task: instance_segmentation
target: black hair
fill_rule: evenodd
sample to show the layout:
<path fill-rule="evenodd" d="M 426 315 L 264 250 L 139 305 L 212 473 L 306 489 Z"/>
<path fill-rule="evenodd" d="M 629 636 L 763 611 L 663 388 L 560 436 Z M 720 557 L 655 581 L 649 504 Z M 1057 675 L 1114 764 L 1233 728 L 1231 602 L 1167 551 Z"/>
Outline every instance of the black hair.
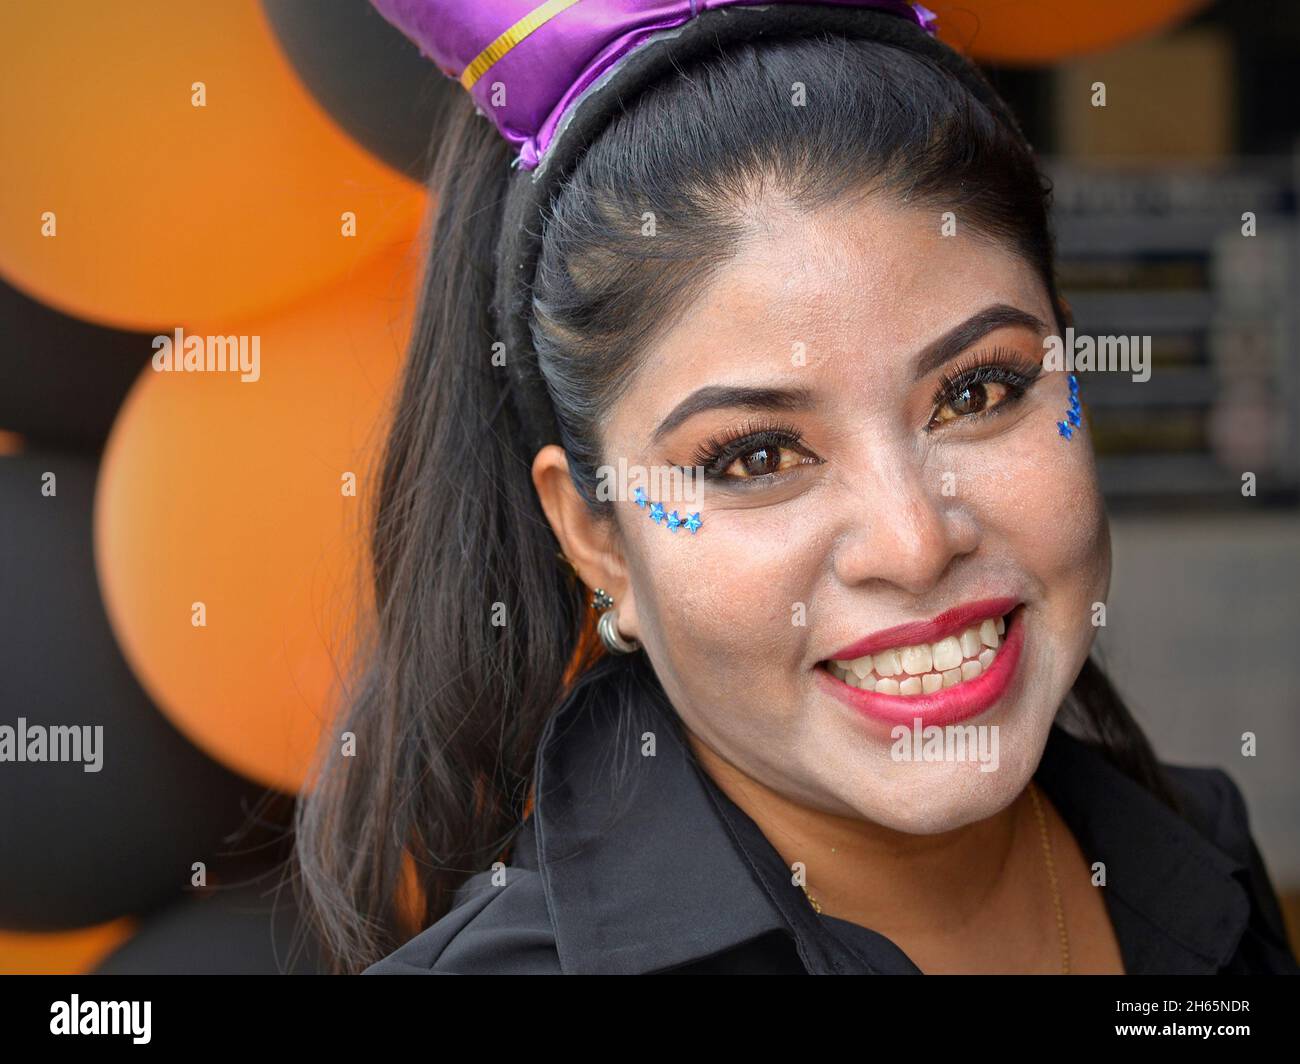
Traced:
<path fill-rule="evenodd" d="M 370 548 L 375 609 L 341 727 L 357 735 L 356 757 L 339 758 L 334 742 L 323 748 L 317 780 L 299 805 L 296 865 L 307 908 L 338 971 L 359 971 L 447 913 L 458 885 L 504 853 L 525 813 L 539 733 L 579 677 L 623 706 L 656 680 L 640 654 L 601 659 L 583 589 L 563 560 L 530 478 L 533 455 L 517 405 L 503 401 L 507 380 L 492 358 L 500 324 L 493 312 L 495 257 L 513 177 L 510 148 L 465 97 L 443 138 L 432 182 L 437 203 L 421 300 L 375 493 Z M 690 296 L 733 251 L 758 188 L 808 211 L 845 195 L 874 190 L 915 206 L 955 211 L 968 229 L 1021 255 L 1043 281 L 1063 325 L 1048 216 L 1051 189 L 1015 125 L 942 62 L 896 42 L 822 35 L 734 44 L 661 80 L 633 98 L 581 152 L 543 215 L 531 302 L 531 338 L 575 484 L 594 512 L 609 516 L 593 487 L 602 456 L 601 426 L 650 339 L 687 308 Z M 1150 745 L 1098 667 L 1090 659 L 1075 682 L 1066 710 L 1118 766 L 1173 805 Z M 653 242 L 639 236 L 647 210 L 658 220 Z M 807 87 L 802 106 L 791 106 L 794 83 Z"/>

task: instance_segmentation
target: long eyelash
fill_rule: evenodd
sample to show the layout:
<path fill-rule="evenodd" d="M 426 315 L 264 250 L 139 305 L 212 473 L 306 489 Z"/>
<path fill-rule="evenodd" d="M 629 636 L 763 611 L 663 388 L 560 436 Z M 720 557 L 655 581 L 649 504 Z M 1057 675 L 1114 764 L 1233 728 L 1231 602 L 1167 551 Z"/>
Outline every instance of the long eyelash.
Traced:
<path fill-rule="evenodd" d="M 954 400 L 963 389 L 978 383 L 999 383 L 1008 386 L 1008 397 L 993 410 L 985 412 L 990 414 L 1009 403 L 1021 399 L 1042 372 L 1041 364 L 1025 369 L 1023 357 L 1003 347 L 996 347 L 958 362 L 942 375 L 931 401 L 932 407 L 937 410 L 943 403 Z"/>
<path fill-rule="evenodd" d="M 719 475 L 736 458 L 767 446 L 777 446 L 787 448 L 798 448 L 803 442 L 802 433 L 795 427 L 781 423 L 761 423 L 748 422 L 711 437 L 697 448 L 691 457 L 692 465 L 704 468 L 706 475 Z"/>

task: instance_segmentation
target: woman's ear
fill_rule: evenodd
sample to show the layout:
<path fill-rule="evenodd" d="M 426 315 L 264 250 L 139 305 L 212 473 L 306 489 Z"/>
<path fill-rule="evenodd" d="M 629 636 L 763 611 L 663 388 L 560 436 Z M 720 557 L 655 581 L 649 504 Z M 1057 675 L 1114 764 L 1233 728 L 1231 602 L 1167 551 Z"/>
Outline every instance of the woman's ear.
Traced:
<path fill-rule="evenodd" d="M 579 493 L 570 476 L 566 452 L 557 445 L 551 444 L 542 448 L 535 457 L 532 467 L 532 478 L 544 511 L 564 554 L 572 563 L 583 583 L 590 588 L 603 588 L 613 597 L 620 608 L 620 622 L 628 613 L 623 608 L 629 597 L 626 565 L 618 549 L 611 522 L 596 519 Z M 626 626 L 621 623 L 620 628 L 626 632 Z"/>

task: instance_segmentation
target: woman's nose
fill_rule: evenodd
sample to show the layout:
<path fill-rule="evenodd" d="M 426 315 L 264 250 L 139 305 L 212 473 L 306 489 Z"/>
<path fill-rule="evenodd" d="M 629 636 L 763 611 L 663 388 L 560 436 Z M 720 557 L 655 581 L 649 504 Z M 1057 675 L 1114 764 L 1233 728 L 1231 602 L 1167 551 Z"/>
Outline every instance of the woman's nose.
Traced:
<path fill-rule="evenodd" d="M 959 496 L 953 478 L 918 465 L 893 463 L 869 476 L 868 490 L 853 493 L 840 504 L 841 532 L 834 549 L 834 566 L 837 578 L 848 586 L 878 581 L 887 583 L 918 596 L 934 588 L 955 559 L 974 551 L 979 541 L 978 524 Z"/>

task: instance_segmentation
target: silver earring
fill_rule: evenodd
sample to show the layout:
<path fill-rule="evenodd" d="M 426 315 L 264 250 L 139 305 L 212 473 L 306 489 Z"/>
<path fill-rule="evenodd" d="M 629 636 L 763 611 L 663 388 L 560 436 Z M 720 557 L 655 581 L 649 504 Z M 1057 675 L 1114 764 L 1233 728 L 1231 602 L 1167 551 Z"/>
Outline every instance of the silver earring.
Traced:
<path fill-rule="evenodd" d="M 634 652 L 641 647 L 636 639 L 629 640 L 622 637 L 617 628 L 617 612 L 614 608 L 614 599 L 603 589 L 598 588 L 594 591 L 591 603 L 592 607 L 602 610 L 598 623 L 598 632 L 603 644 L 610 653 L 624 654 Z"/>

